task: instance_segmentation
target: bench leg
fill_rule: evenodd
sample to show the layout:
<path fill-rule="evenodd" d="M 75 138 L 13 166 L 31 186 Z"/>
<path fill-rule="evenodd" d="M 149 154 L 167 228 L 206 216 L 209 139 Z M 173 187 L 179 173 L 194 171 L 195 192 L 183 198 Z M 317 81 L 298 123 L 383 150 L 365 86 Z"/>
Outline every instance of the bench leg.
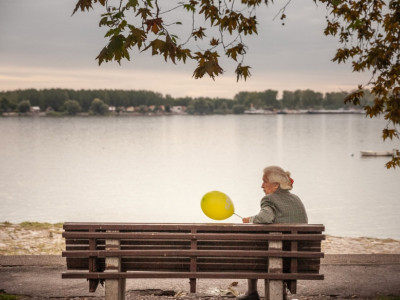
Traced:
<path fill-rule="evenodd" d="M 296 280 L 292 280 L 288 282 L 288 289 L 290 290 L 291 294 L 296 294 L 297 292 L 297 282 Z"/>
<path fill-rule="evenodd" d="M 190 281 L 190 293 L 196 293 L 196 278 L 191 278 L 189 279 Z"/>
<path fill-rule="evenodd" d="M 269 280 L 265 279 L 265 296 L 266 300 L 284 300 L 284 289 L 283 291 L 284 286 L 282 280 Z M 279 257 L 270 257 L 268 260 L 268 273 L 283 273 L 283 259 Z M 282 250 L 282 241 L 269 241 L 269 250 Z M 277 232 L 275 232 L 270 234 L 281 234 Z"/>
<path fill-rule="evenodd" d="M 280 300 L 284 299 L 283 286 L 283 281 L 277 280 L 270 280 L 266 279 L 265 282 L 265 299 L 268 300 Z"/>
<path fill-rule="evenodd" d="M 105 300 L 125 300 L 125 291 L 126 279 L 107 279 L 105 283 Z"/>
<path fill-rule="evenodd" d="M 89 279 L 89 292 L 95 292 L 98 286 L 99 282 L 99 280 L 97 279 Z"/>
<path fill-rule="evenodd" d="M 122 278 L 117 279 L 107 279 L 105 283 L 105 300 L 125 300 L 125 291 L 126 279 Z M 105 264 L 106 262 L 106 268 L 105 272 L 121 272 L 121 257 L 106 257 Z M 114 240 L 106 239 L 105 242 L 106 246 L 106 250 L 111 250 L 120 249 L 120 240 Z"/>

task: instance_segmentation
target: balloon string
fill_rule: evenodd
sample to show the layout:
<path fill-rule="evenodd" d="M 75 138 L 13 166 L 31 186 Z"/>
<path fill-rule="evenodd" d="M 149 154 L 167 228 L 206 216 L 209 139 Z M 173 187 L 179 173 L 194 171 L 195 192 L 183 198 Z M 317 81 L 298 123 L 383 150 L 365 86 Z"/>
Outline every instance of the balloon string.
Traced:
<path fill-rule="evenodd" d="M 242 217 L 235 213 L 233 214 L 235 215 L 242 219 Z"/>

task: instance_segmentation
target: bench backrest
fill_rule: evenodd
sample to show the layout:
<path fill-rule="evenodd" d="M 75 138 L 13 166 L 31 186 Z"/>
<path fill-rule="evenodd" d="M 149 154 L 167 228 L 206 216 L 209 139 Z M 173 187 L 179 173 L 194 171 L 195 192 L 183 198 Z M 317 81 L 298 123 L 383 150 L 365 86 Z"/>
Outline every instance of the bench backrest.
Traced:
<path fill-rule="evenodd" d="M 321 251 L 321 241 L 326 237 L 321 233 L 325 230 L 323 225 L 296 224 L 272 224 L 268 225 L 252 224 L 150 224 L 128 223 L 64 223 L 64 236 L 66 240 L 66 251 L 62 253 L 67 259 L 67 269 L 72 270 L 88 270 L 92 272 L 105 270 L 105 257 L 121 257 L 122 271 L 187 272 L 198 273 L 215 272 L 222 273 L 226 272 L 239 274 L 237 278 L 242 278 L 249 274 L 265 273 L 268 268 L 268 257 L 284 257 L 283 266 L 283 273 L 294 273 L 319 274 Z M 269 241 L 282 241 L 284 249 L 280 250 L 269 249 Z M 119 246 L 105 251 L 106 240 L 119 240 Z"/>

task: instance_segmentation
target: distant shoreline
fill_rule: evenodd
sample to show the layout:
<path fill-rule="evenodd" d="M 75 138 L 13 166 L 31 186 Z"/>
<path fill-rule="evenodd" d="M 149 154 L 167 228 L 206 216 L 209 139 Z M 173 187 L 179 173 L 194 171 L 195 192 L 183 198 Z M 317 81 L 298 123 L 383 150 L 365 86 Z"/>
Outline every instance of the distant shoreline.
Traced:
<path fill-rule="evenodd" d="M 88 113 L 79 113 L 75 115 L 70 115 L 63 113 L 57 113 L 53 112 L 49 113 L 43 112 L 30 112 L 26 113 L 10 112 L 6 112 L 2 113 L 1 117 L 108 117 L 112 116 L 119 117 L 158 116 L 183 116 L 190 115 L 199 116 L 222 115 L 283 115 L 290 114 L 288 115 L 297 114 L 308 114 L 312 115 L 319 114 L 365 114 L 365 111 L 362 109 L 335 109 L 329 110 L 325 109 L 317 110 L 312 109 L 306 110 L 288 110 L 278 110 L 274 111 L 268 110 L 247 110 L 243 113 L 239 114 L 229 113 L 220 113 L 198 114 L 191 114 L 184 112 L 178 113 L 156 112 L 138 113 L 140 112 L 123 112 L 117 113 L 113 112 L 103 115 L 95 115 Z"/>

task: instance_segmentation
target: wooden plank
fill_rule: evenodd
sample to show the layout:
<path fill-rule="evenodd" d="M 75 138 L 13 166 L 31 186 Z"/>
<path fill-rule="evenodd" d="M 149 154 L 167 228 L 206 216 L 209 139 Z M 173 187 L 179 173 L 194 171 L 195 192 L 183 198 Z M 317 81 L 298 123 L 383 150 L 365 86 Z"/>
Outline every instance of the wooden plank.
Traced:
<path fill-rule="evenodd" d="M 243 273 L 233 272 L 113 272 L 107 273 L 99 272 L 95 273 L 83 272 L 69 272 L 67 273 L 62 273 L 62 278 L 67 278 L 71 279 L 84 278 L 112 279 L 121 278 L 166 278 L 164 279 L 173 278 L 199 278 L 238 279 L 260 279 L 283 280 L 292 280 L 296 279 L 301 280 L 323 280 L 324 276 L 320 274 L 284 273 L 274 273 L 270 274 L 266 273 L 244 272 Z"/>
<path fill-rule="evenodd" d="M 260 233 L 262 234 L 252 234 L 232 233 L 228 234 L 224 233 L 217 234 L 217 233 L 212 234 L 204 233 L 193 234 L 185 233 L 161 233 L 159 232 L 155 233 L 133 232 L 65 232 L 61 235 L 66 239 L 75 238 L 85 238 L 89 239 L 93 238 L 102 239 L 123 239 L 127 240 L 132 239 L 154 239 L 163 240 L 167 239 L 178 240 L 190 240 L 195 239 L 200 241 L 205 240 L 257 240 L 305 240 L 321 240 L 325 239 L 325 235 L 319 234 L 307 235 L 309 234 L 279 234 L 275 235 Z"/>
<path fill-rule="evenodd" d="M 267 264 L 268 262 L 268 258 L 266 257 L 199 257 L 198 259 L 198 263 L 228 263 L 233 264 L 237 263 L 254 264 Z"/>
<path fill-rule="evenodd" d="M 135 256 L 185 256 L 190 257 L 194 256 L 201 257 L 245 257 L 249 256 L 254 257 L 288 257 L 311 258 L 323 258 L 323 253 L 313 252 L 306 252 L 294 251 L 292 252 L 271 250 L 273 251 L 251 251 L 253 252 L 245 251 L 227 251 L 189 250 L 151 250 L 144 252 L 141 250 L 108 250 L 110 251 L 102 250 L 94 251 L 88 250 L 90 251 L 62 251 L 62 257 L 112 257 Z"/>
<path fill-rule="evenodd" d="M 269 248 L 265 244 L 265 240 L 262 245 L 253 243 L 238 243 L 236 246 L 232 245 L 227 245 L 223 243 L 214 243 L 207 245 L 198 245 L 197 249 L 202 250 L 245 250 L 249 251 L 254 250 L 266 250 Z M 181 244 L 169 243 L 160 243 L 156 244 L 148 243 L 140 245 L 141 244 L 132 244 L 128 243 L 127 244 L 125 240 L 121 240 L 121 249 L 126 250 L 135 250 L 168 249 L 190 249 L 189 244 Z M 66 250 L 88 250 L 89 248 L 88 244 L 66 243 Z M 105 248 L 104 243 L 97 243 L 97 250 L 104 250 Z M 101 241 L 100 239 L 96 241 Z"/>
<path fill-rule="evenodd" d="M 190 271 L 190 263 L 168 262 L 122 262 L 122 271 L 179 271 Z M 198 272 L 218 271 L 258 271 L 260 272 L 265 271 L 269 264 L 252 264 L 240 263 L 236 264 L 226 263 L 205 263 L 203 264 L 198 264 L 197 269 Z M 68 269 L 71 270 L 88 270 L 88 260 L 84 261 L 78 261 L 70 263 Z M 98 262 L 98 266 L 105 268 L 105 262 Z M 299 269 L 299 273 L 304 270 Z"/>
<path fill-rule="evenodd" d="M 258 264 L 267 262 L 267 257 L 213 257 L 207 256 L 209 257 L 198 257 L 197 261 L 200 263 L 213 263 L 217 262 L 234 263 L 239 263 Z M 171 262 L 190 262 L 190 257 L 186 257 L 160 256 L 156 257 L 152 256 L 140 256 L 132 257 L 126 256 L 121 258 L 123 262 L 131 262 L 129 261 L 138 262 L 161 262 L 165 261 L 166 262 L 170 261 Z M 82 257 L 69 257 L 68 260 L 88 260 L 89 255 Z M 311 262 L 315 261 L 315 262 L 319 261 L 319 258 L 314 259 L 303 258 L 299 259 L 300 262 L 304 260 L 307 261 L 304 263 L 308 264 Z M 105 259 L 104 258 L 99 258 L 100 261 Z"/>
<path fill-rule="evenodd" d="M 195 228 L 198 232 L 202 230 L 208 231 L 217 230 L 218 232 L 227 231 L 262 231 L 266 232 L 279 231 L 290 231 L 295 230 L 302 231 L 315 231 L 320 232 L 325 231 L 324 225 L 320 224 L 228 224 L 230 223 L 218 224 L 178 223 L 116 223 L 82 222 L 66 222 L 63 226 L 64 230 L 87 230 L 91 229 L 100 230 L 137 230 L 141 231 L 150 230 L 159 230 L 166 231 L 168 230 L 181 231 L 185 230 L 190 232 L 192 228 Z"/>
<path fill-rule="evenodd" d="M 190 271 L 190 263 L 186 263 L 166 262 L 126 262 L 122 264 L 122 267 L 124 271 L 147 271 L 145 270 L 152 271 Z"/>
<path fill-rule="evenodd" d="M 132 245 L 128 243 L 127 243 L 123 240 L 121 240 L 122 244 L 121 243 L 121 248 L 130 249 L 146 249 L 150 248 L 161 249 L 171 249 L 175 248 L 180 249 L 185 248 L 189 249 L 191 248 L 187 245 L 182 245 L 171 243 L 156 244 L 146 243 L 142 245 L 136 244 Z M 66 247 L 70 248 L 70 249 L 74 248 L 89 249 L 89 245 L 86 243 L 87 244 L 77 243 L 66 243 Z M 100 241 L 102 240 L 96 239 L 101 243 L 97 243 L 97 249 L 105 248 L 105 244 Z M 231 248 L 235 248 L 237 247 L 233 247 Z"/>
<path fill-rule="evenodd" d="M 180 261 L 172 262 L 165 261 L 159 262 L 132 262 L 128 261 L 126 262 L 122 262 L 122 269 L 125 271 L 144 270 L 151 267 L 152 270 L 174 271 L 178 269 L 185 269 L 189 270 L 190 264 L 189 262 L 178 262 Z M 198 263 L 197 271 L 225 269 L 232 269 L 243 270 L 247 268 L 249 270 L 265 270 L 268 265 L 267 263 L 259 264 L 239 263 L 219 262 L 217 263 Z M 87 258 L 69 258 L 67 264 L 67 270 L 88 270 L 89 264 Z M 298 273 L 318 273 L 320 268 L 319 264 L 313 265 L 308 265 L 310 264 L 298 267 Z M 104 270 L 105 264 L 104 259 L 98 259 L 97 266 Z"/>
<path fill-rule="evenodd" d="M 200 264 L 215 264 L 219 263 L 234 264 L 251 264 L 258 265 L 267 264 L 265 257 L 252 257 L 248 258 L 238 257 L 199 257 L 197 261 Z M 165 257 L 151 257 L 142 256 L 138 257 L 122 257 L 122 264 L 131 263 L 151 262 L 158 263 L 156 262 L 171 263 L 190 263 L 190 257 L 173 257 L 169 256 Z M 315 258 L 311 259 L 307 258 L 298 258 L 298 267 L 299 271 L 318 271 L 320 266 L 320 258 Z M 69 257 L 67 260 L 67 268 L 70 269 L 81 268 L 88 269 L 88 256 L 86 257 Z M 290 262 L 290 258 L 284 258 L 284 269 L 289 270 Z M 104 265 L 104 258 L 98 258 L 98 264 Z"/>
<path fill-rule="evenodd" d="M 225 264 L 219 263 L 217 264 L 199 264 L 198 267 L 198 271 L 200 272 L 221 271 L 231 271 L 242 272 L 246 271 L 249 272 L 253 272 L 257 271 L 260 272 L 264 272 L 268 268 L 268 264 L 257 265 L 253 264 Z"/>

